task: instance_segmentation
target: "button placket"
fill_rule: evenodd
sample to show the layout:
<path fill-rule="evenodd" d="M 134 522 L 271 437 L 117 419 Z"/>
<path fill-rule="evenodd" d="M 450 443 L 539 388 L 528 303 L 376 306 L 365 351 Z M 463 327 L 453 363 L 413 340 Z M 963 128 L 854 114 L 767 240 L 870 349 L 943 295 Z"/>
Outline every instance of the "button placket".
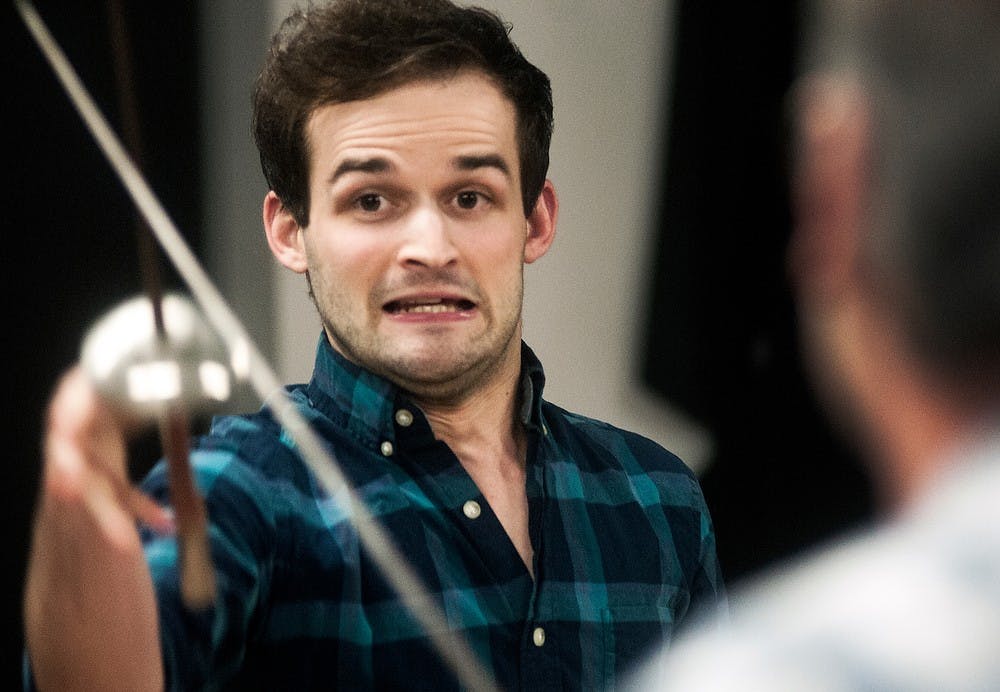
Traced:
<path fill-rule="evenodd" d="M 532 633 L 532 641 L 535 646 L 540 648 L 545 644 L 546 638 L 546 634 L 544 628 L 540 626 L 535 627 Z"/>
<path fill-rule="evenodd" d="M 401 408 L 396 411 L 394 416 L 396 423 L 403 427 L 408 427 L 412 424 L 414 419 L 412 412 L 404 408 Z"/>

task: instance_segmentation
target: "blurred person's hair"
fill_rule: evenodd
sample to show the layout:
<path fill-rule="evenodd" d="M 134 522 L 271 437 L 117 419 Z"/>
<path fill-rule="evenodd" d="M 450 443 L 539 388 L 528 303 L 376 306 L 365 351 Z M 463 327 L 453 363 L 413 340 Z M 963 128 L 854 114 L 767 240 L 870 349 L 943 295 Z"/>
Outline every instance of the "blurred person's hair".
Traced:
<path fill-rule="evenodd" d="M 863 90 L 872 116 L 869 202 L 862 253 L 866 272 L 899 319 L 915 353 L 938 374 L 971 393 L 996 397 L 1000 384 L 1000 3 L 995 0 L 830 0 L 815 2 L 799 71 L 841 74 L 856 81 Z"/>

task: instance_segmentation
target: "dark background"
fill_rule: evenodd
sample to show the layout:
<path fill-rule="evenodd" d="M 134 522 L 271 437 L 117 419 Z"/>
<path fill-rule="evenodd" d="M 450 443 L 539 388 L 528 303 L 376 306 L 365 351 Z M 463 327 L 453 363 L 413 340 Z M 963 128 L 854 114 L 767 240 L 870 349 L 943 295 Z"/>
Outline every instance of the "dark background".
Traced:
<path fill-rule="evenodd" d="M 763 4 L 696 0 L 678 0 L 674 83 L 660 202 L 659 243 L 649 302 L 644 376 L 651 386 L 709 428 L 715 441 L 714 455 L 701 481 L 716 527 L 723 572 L 732 581 L 871 518 L 873 511 L 872 490 L 858 460 L 828 426 L 803 374 L 796 332 L 796 317 L 785 269 L 785 252 L 791 228 L 788 192 L 789 128 L 787 94 L 793 78 L 800 21 L 800 3 L 784 0 Z"/>
<path fill-rule="evenodd" d="M 136 260 L 136 220 L 134 208 L 10 3 L 4 3 L 0 13 L 3 53 L 3 157 L 7 181 L 4 185 L 4 272 L 6 371 L 13 388 L 4 392 L 6 457 L 5 524 L 8 534 L 10 596 L 3 598 L 0 690 L 19 688 L 21 649 L 21 598 L 30 518 L 36 495 L 40 463 L 39 444 L 46 401 L 59 374 L 77 359 L 82 336 L 93 321 L 111 307 L 142 290 Z M 131 45 L 132 85 L 140 121 L 141 163 L 154 190 L 190 243 L 199 246 L 200 190 L 195 12 L 194 2 L 151 3 L 129 0 L 126 4 L 127 44 Z M 111 41 L 109 4 L 101 1 L 38 1 L 37 8 L 112 125 L 120 131 L 122 111 L 113 55 L 127 48 L 120 38 Z M 160 266 L 167 288 L 180 285 L 162 260 Z M 144 438 L 136 445 L 139 458 L 152 452 Z"/>
<path fill-rule="evenodd" d="M 795 2 L 771 2 L 763 9 L 752 4 L 681 0 L 677 3 L 673 84 L 660 207 L 661 233 L 656 272 L 651 278 L 644 375 L 648 383 L 711 430 L 717 446 L 702 483 L 716 523 L 723 569 L 731 581 L 832 535 L 871 514 L 871 493 L 855 458 L 831 435 L 803 378 L 783 261 L 790 225 L 787 197 L 785 93 L 791 81 L 797 10 Z M 5 395 L 7 528 L 12 588 L 0 614 L 7 626 L 2 644 L 0 688 L 18 687 L 21 644 L 20 601 L 30 518 L 38 481 L 40 435 L 46 400 L 60 372 L 76 360 L 82 334 L 105 310 L 139 291 L 133 207 L 10 5 L 2 9 L 3 71 L 3 152 L 6 165 L 4 263 L 8 372 L 14 388 Z M 201 235 L 196 3 L 126 2 L 127 43 L 112 39 L 105 2 L 39 1 L 39 10 L 113 125 L 121 127 L 121 85 L 115 76 L 114 55 L 129 45 L 142 154 L 141 163 L 153 188 L 198 254 Z M 178 282 L 161 262 L 168 287 Z"/>

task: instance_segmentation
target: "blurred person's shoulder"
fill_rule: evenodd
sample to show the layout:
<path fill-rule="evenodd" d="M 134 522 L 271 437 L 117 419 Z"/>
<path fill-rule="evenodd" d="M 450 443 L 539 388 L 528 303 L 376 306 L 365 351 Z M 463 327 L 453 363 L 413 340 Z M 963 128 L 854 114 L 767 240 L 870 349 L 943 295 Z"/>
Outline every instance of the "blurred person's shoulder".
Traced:
<path fill-rule="evenodd" d="M 1000 460 L 999 456 L 953 477 L 944 489 L 898 521 L 855 534 L 837 543 L 826 545 L 731 589 L 729 620 L 705 620 L 638 670 L 628 690 L 859 690 L 1000 689 L 1000 560 L 1000 522 L 989 520 L 1000 512 Z"/>

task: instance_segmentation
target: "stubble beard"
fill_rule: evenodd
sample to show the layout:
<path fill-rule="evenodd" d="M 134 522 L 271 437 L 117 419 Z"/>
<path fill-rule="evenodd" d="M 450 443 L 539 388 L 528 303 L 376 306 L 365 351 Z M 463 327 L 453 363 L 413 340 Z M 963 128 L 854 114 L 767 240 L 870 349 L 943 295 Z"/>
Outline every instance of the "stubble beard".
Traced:
<path fill-rule="evenodd" d="M 333 315 L 352 314 L 335 299 L 328 315 L 310 291 L 322 321 L 328 340 L 337 351 L 356 364 L 390 381 L 419 400 L 447 404 L 458 403 L 494 378 L 507 359 L 520 354 L 520 321 L 523 290 L 523 283 L 502 322 L 493 329 L 489 319 L 483 333 L 460 341 L 444 337 L 438 340 L 431 334 L 402 341 L 379 334 L 376 329 L 351 321 L 333 320 Z"/>

